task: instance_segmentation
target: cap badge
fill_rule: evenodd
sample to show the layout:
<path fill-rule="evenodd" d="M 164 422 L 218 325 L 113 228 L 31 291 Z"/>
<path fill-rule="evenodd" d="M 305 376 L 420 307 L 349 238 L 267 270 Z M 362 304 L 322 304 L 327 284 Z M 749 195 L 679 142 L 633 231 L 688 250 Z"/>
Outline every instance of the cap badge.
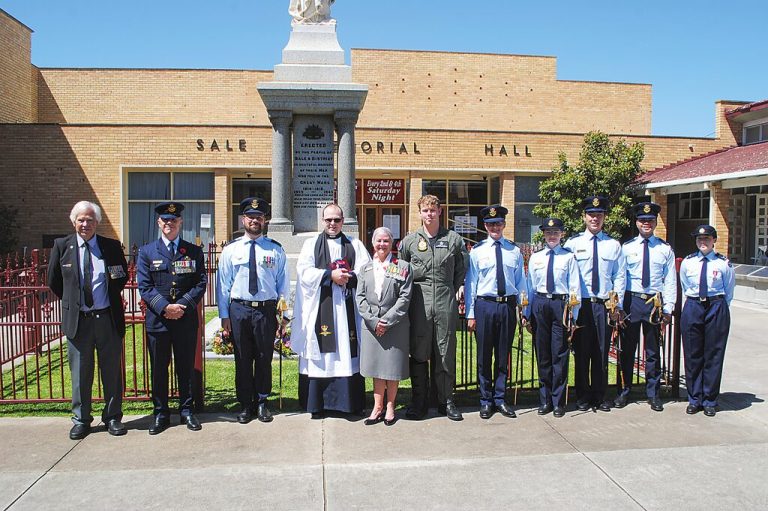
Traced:
<path fill-rule="evenodd" d="M 699 229 L 699 233 L 701 234 L 705 234 L 706 233 L 706 229 L 702 227 L 702 228 Z"/>
<path fill-rule="evenodd" d="M 547 225 L 550 227 L 554 226 L 554 221 L 551 219 L 550 219 Z"/>
<path fill-rule="evenodd" d="M 177 208 L 176 209 L 176 205 L 174 203 L 170 203 L 168 207 L 167 206 L 167 211 L 170 213 L 175 213 Z"/>
<path fill-rule="evenodd" d="M 600 205 L 600 201 L 599 198 L 595 197 L 592 202 L 592 203 L 594 207 L 598 207 Z"/>
<path fill-rule="evenodd" d="M 645 204 L 643 208 L 643 212 L 645 213 L 649 213 L 651 212 L 651 208 L 650 204 Z"/>
<path fill-rule="evenodd" d="M 251 203 L 251 208 L 256 209 L 258 209 L 258 205 L 259 205 L 257 200 L 252 200 Z"/>
<path fill-rule="evenodd" d="M 495 208 L 490 208 L 489 213 L 489 214 L 491 217 L 495 217 L 497 214 L 497 212 Z"/>

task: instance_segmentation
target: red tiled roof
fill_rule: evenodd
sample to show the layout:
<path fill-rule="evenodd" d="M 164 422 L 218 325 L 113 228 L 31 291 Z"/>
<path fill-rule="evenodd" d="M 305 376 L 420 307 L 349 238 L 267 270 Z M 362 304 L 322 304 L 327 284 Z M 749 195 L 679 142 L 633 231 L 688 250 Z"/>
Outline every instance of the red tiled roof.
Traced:
<path fill-rule="evenodd" d="M 760 110 L 768 107 L 768 99 L 759 101 L 743 105 L 733 109 L 726 111 L 726 116 L 730 118 L 747 112 Z"/>
<path fill-rule="evenodd" d="M 697 156 L 684 161 L 665 166 L 650 172 L 641 177 L 640 182 L 649 184 L 691 179 L 763 169 L 768 169 L 768 141 L 756 144 L 724 148 L 707 154 Z"/>

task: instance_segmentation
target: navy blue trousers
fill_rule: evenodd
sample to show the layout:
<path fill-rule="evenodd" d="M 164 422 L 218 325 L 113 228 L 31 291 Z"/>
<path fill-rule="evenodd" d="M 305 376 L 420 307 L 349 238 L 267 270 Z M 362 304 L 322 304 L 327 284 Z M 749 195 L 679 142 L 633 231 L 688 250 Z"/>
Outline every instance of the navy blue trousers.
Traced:
<path fill-rule="evenodd" d="M 716 406 L 720 388 L 724 357 L 730 326 L 730 314 L 727 302 L 723 299 L 703 303 L 694 298 L 687 298 L 683 307 L 681 319 L 681 329 L 684 352 L 685 375 L 689 404 L 700 406 Z"/>
<path fill-rule="evenodd" d="M 498 303 L 481 299 L 477 299 L 475 303 L 476 335 L 478 349 L 477 358 L 481 405 L 500 405 L 505 402 L 506 384 L 508 372 L 508 358 L 517 325 L 516 310 L 516 302 L 504 303 Z"/>
<path fill-rule="evenodd" d="M 606 309 L 604 303 L 593 303 L 588 299 L 584 299 L 582 303 L 577 323 L 580 327 L 574 334 L 574 352 L 575 388 L 578 402 L 598 405 L 603 402 L 607 389 L 608 375 L 607 364 L 608 366 L 609 337 L 607 333 L 607 322 Z"/>
<path fill-rule="evenodd" d="M 152 397 L 154 408 L 154 415 L 165 418 L 169 417 L 169 367 L 172 351 L 178 385 L 179 397 L 179 411 L 182 416 L 186 416 L 192 413 L 193 401 L 192 387 L 195 355 L 197 344 L 198 316 L 194 314 L 186 314 L 179 320 L 169 321 L 168 331 L 162 332 L 147 332 L 152 375 Z"/>
<path fill-rule="evenodd" d="M 568 372 L 569 350 L 562 320 L 565 305 L 563 300 L 556 300 L 536 295 L 532 308 L 536 323 L 536 330 L 535 339 L 539 378 L 540 394 L 540 404 L 545 405 L 550 404 L 555 407 L 564 405 L 565 390 L 568 383 Z"/>
<path fill-rule="evenodd" d="M 619 395 L 628 395 L 631 390 L 635 356 L 640 339 L 640 333 L 642 329 L 644 344 L 646 390 L 647 397 L 652 398 L 658 396 L 660 385 L 661 369 L 660 365 L 659 326 L 650 322 L 650 314 L 654 305 L 639 297 L 634 296 L 626 292 L 623 305 L 624 310 L 629 316 L 622 333 L 621 356 L 620 355 L 623 388 L 619 391 Z"/>
<path fill-rule="evenodd" d="M 236 302 L 232 302 L 229 311 L 235 350 L 235 382 L 237 398 L 242 408 L 252 407 L 258 404 L 266 402 L 272 388 L 272 367 L 273 349 L 277 327 L 276 310 L 274 305 L 256 309 Z"/>

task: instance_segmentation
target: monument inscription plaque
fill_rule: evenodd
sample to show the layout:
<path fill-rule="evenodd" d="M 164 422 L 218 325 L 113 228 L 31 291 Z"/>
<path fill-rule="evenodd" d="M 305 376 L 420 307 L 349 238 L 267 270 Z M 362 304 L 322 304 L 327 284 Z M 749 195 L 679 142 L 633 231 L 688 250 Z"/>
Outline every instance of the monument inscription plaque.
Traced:
<path fill-rule="evenodd" d="M 294 120 L 293 170 L 293 192 L 294 224 L 297 232 L 309 232 L 322 230 L 321 221 L 322 208 L 333 201 L 334 189 L 334 124 L 331 116 L 295 115 Z"/>

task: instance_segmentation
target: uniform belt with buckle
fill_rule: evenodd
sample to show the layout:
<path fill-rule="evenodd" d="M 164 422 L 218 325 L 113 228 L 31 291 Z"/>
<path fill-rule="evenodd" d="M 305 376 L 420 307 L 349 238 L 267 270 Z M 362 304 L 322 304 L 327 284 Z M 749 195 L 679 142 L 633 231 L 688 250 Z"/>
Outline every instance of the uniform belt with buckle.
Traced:
<path fill-rule="evenodd" d="M 588 300 L 592 303 L 594 303 L 605 304 L 607 300 L 596 297 L 591 297 L 586 300 Z"/>
<path fill-rule="evenodd" d="M 693 299 L 703 303 L 708 303 L 724 299 L 724 295 L 713 295 L 715 296 L 703 297 L 690 297 L 693 298 Z"/>
<path fill-rule="evenodd" d="M 568 299 L 568 295 L 566 294 L 553 294 L 538 292 L 537 290 L 536 294 L 537 296 L 555 300 L 564 300 Z"/>
<path fill-rule="evenodd" d="M 499 303 L 516 303 L 517 295 L 509 295 L 505 296 L 478 296 L 477 298 L 485 301 L 489 301 Z"/>
<path fill-rule="evenodd" d="M 84 318 L 100 318 L 101 314 L 106 314 L 109 310 L 109 308 L 103 308 L 103 309 L 84 311 L 80 311 L 80 316 Z"/>
<path fill-rule="evenodd" d="M 233 302 L 237 303 L 253 308 L 276 307 L 277 300 L 256 301 L 251 301 L 239 299 L 232 299 L 232 303 Z"/>
<path fill-rule="evenodd" d="M 644 300 L 647 300 L 653 297 L 657 293 L 643 293 L 631 292 L 629 293 L 633 296 L 638 297 Z"/>

